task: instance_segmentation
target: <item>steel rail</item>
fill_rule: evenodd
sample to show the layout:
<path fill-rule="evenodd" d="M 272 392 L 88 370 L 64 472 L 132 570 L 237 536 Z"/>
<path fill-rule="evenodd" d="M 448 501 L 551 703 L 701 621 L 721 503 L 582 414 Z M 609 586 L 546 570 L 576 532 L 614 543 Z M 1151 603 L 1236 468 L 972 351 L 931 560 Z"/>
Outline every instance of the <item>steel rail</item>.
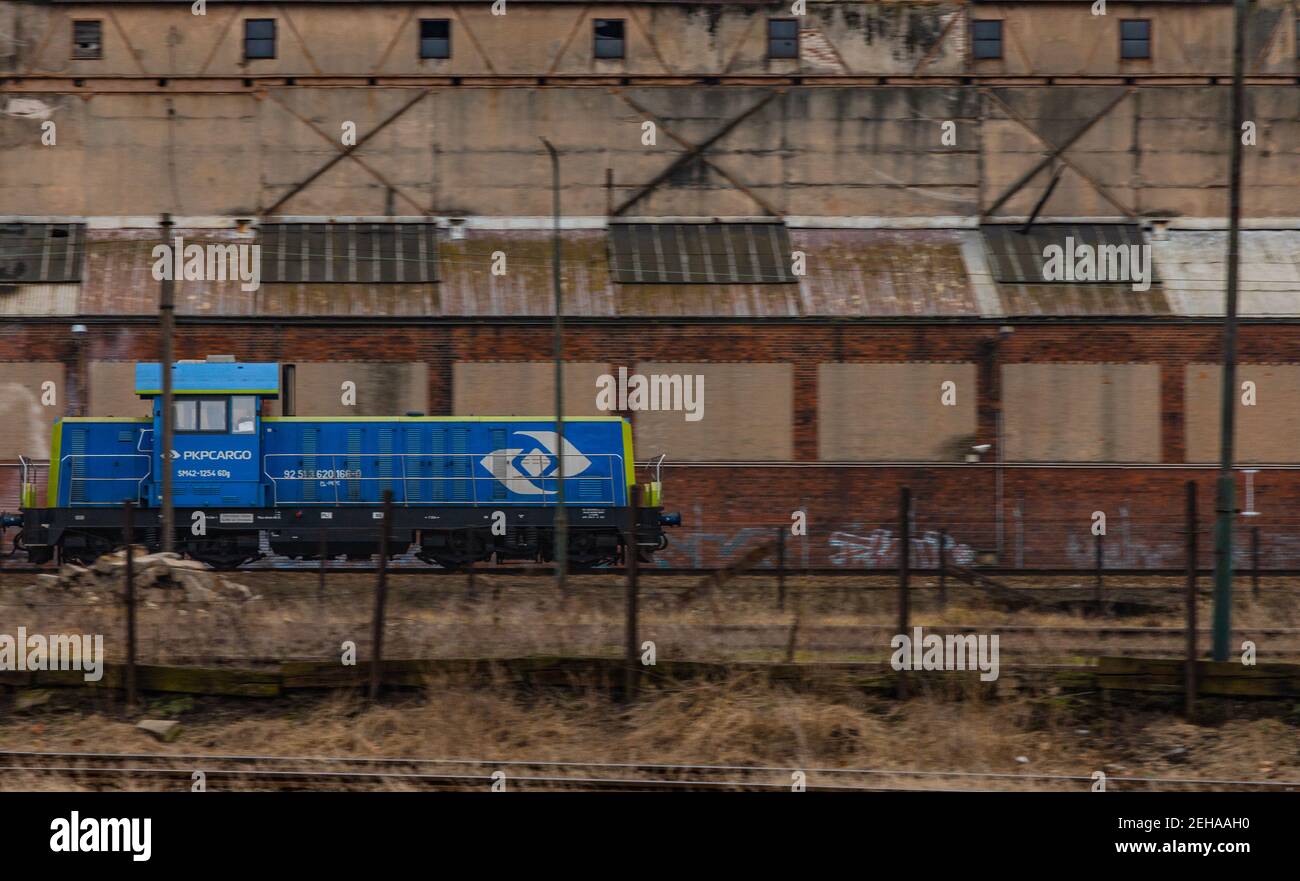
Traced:
<path fill-rule="evenodd" d="M 1004 781 L 1044 781 L 1092 784 L 1092 775 L 874 768 L 808 768 L 722 764 L 623 763 L 516 760 L 238 755 L 0 751 L 0 760 L 93 762 L 99 765 L 28 765 L 0 764 L 0 771 L 91 776 L 139 775 L 184 775 L 188 780 L 196 770 L 206 776 L 229 779 L 245 778 L 278 784 L 309 781 L 360 782 L 405 781 L 423 785 L 450 786 L 493 783 L 491 774 L 436 774 L 400 770 L 384 771 L 349 771 L 336 768 L 202 768 L 213 763 L 258 764 L 335 765 L 346 767 L 478 767 L 489 769 L 525 768 L 552 772 L 552 776 L 506 775 L 507 784 L 530 783 L 604 790 L 676 790 L 729 788 L 744 791 L 788 790 L 790 783 L 727 779 L 704 779 L 704 774 L 790 774 L 959 780 Z M 1217 786 L 1300 792 L 1300 781 L 1144 776 L 1108 776 L 1107 783 L 1184 787 Z M 809 791 L 896 791 L 902 788 L 809 783 Z M 679 779 L 649 779 L 642 777 L 589 776 L 592 770 L 679 775 Z M 154 762 L 153 767 L 105 767 L 109 762 Z M 553 776 L 557 770 L 575 770 L 588 776 Z M 188 767 L 158 767 L 162 762 L 189 763 Z"/>

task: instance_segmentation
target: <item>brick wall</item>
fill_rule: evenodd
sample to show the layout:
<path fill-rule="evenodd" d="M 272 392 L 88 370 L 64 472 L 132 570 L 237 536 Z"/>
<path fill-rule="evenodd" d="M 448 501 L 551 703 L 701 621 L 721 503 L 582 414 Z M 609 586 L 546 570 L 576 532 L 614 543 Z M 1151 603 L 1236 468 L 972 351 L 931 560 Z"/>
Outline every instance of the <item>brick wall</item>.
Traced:
<path fill-rule="evenodd" d="M 908 484 L 915 494 L 919 552 L 933 553 L 933 537 L 924 535 L 947 527 L 961 550 L 994 549 L 998 539 L 995 468 L 984 466 L 818 467 L 818 364 L 835 361 L 954 361 L 978 364 L 976 443 L 994 443 L 998 403 L 995 364 L 1035 362 L 1141 362 L 1159 366 L 1160 454 L 1166 466 L 1137 469 L 1106 467 L 1007 467 L 1002 474 L 1002 560 L 1032 566 L 1091 564 L 1091 513 L 1101 509 L 1108 517 L 1107 563 L 1114 566 L 1180 566 L 1183 482 L 1199 480 L 1203 521 L 1208 522 L 1213 506 L 1212 471 L 1179 467 L 1186 447 L 1183 390 L 1187 365 L 1211 362 L 1219 355 L 1219 328 L 1194 324 L 1023 324 L 1004 338 L 989 324 L 842 325 L 816 324 L 575 324 L 565 339 L 568 359 L 628 366 L 653 361 L 789 363 L 793 373 L 793 457 L 803 466 L 723 467 L 677 464 L 664 471 L 666 505 L 685 516 L 665 560 L 680 564 L 716 563 L 789 522 L 791 511 L 806 506 L 811 519 L 808 539 L 792 539 L 791 560 L 818 565 L 860 565 L 897 559 L 889 537 L 896 528 L 897 488 Z M 449 414 L 452 408 L 453 364 L 461 360 L 537 360 L 550 350 L 549 324 L 279 326 L 250 324 L 180 327 L 176 347 L 177 358 L 199 358 L 213 352 L 232 353 L 241 360 L 419 362 L 428 365 L 428 414 Z M 91 324 L 79 353 L 66 325 L 31 322 L 0 327 L 0 362 L 60 361 L 68 368 L 66 404 L 75 409 L 87 381 L 77 365 L 96 361 L 157 358 L 156 335 L 147 325 Z M 1267 468 L 1255 477 L 1257 517 L 1237 521 L 1262 530 L 1266 565 L 1300 566 L 1300 531 L 1289 515 L 1300 495 L 1300 471 Z M 1243 362 L 1300 363 L 1300 325 L 1243 325 L 1238 339 Z M 17 475 L 0 466 L 0 509 L 16 507 Z"/>

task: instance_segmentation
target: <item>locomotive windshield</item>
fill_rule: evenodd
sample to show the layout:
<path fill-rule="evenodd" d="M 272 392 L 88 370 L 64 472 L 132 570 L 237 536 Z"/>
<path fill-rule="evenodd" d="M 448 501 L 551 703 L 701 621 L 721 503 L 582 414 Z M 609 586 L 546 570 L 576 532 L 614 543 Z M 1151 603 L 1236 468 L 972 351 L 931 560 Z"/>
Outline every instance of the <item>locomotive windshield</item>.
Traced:
<path fill-rule="evenodd" d="M 183 399 L 175 402 L 175 430 L 179 433 L 225 433 L 227 429 L 227 400 L 223 397 L 209 399 Z"/>
<path fill-rule="evenodd" d="M 236 396 L 231 399 L 231 421 L 233 434 L 253 434 L 256 430 L 256 413 L 255 398 L 251 396 Z"/>

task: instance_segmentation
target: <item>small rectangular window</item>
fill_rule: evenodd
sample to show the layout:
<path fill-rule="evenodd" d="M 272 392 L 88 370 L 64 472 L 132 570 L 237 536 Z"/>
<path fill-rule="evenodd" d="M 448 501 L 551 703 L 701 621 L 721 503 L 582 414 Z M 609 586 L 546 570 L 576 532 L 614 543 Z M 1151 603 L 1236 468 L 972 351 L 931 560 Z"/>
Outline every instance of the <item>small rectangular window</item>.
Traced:
<path fill-rule="evenodd" d="M 226 414 L 227 410 L 227 402 L 223 399 L 208 399 L 199 401 L 199 432 L 225 432 L 227 428 Z"/>
<path fill-rule="evenodd" d="M 175 431 L 186 433 L 225 433 L 229 427 L 227 420 L 228 401 L 224 398 L 183 398 L 175 402 Z"/>
<path fill-rule="evenodd" d="M 244 58 L 248 60 L 257 59 L 272 59 L 276 57 L 276 23 L 274 19 L 247 19 L 245 23 Z"/>
<path fill-rule="evenodd" d="M 451 57 L 450 42 L 451 21 L 447 19 L 421 19 L 420 24 L 420 33 L 419 58 L 424 59 L 447 59 Z"/>
<path fill-rule="evenodd" d="M 1137 19 L 1133 20 L 1121 20 L 1120 24 L 1121 48 L 1121 59 L 1149 59 L 1151 55 L 1151 21 L 1147 19 Z"/>
<path fill-rule="evenodd" d="M 175 414 L 175 421 L 174 430 L 178 432 L 192 432 L 198 430 L 197 401 L 191 400 L 178 400 L 174 402 Z"/>
<path fill-rule="evenodd" d="M 799 57 L 798 21 L 794 19 L 768 19 L 768 58 L 774 58 L 795 59 Z"/>
<path fill-rule="evenodd" d="M 73 28 L 73 40 L 71 58 L 76 59 L 102 59 L 102 22 L 98 20 L 76 20 L 72 22 Z"/>
<path fill-rule="evenodd" d="M 252 396 L 234 396 L 231 401 L 231 430 L 233 434 L 251 434 L 256 432 L 256 398 Z"/>
<path fill-rule="evenodd" d="M 1003 57 L 1002 40 L 1002 20 L 973 20 L 973 50 L 975 59 L 999 59 Z"/>
<path fill-rule="evenodd" d="M 625 57 L 624 20 L 620 19 L 594 19 L 594 32 L 595 44 L 594 49 L 595 57 L 599 59 L 620 59 Z"/>

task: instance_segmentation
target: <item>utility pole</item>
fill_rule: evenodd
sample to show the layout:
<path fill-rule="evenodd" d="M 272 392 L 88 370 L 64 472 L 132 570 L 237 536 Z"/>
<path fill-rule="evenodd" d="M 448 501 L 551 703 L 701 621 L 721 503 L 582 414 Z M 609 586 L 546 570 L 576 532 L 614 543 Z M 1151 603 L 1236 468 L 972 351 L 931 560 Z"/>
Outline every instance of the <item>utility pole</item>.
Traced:
<path fill-rule="evenodd" d="M 555 565 L 557 587 L 562 593 L 566 587 L 568 537 L 564 492 L 565 464 L 564 416 L 563 401 L 563 311 L 561 277 L 560 204 L 560 180 L 558 152 L 546 138 L 540 138 L 550 156 L 552 175 L 552 207 L 553 219 L 552 242 L 552 276 L 554 296 L 553 351 L 557 449 L 557 475 L 554 524 Z"/>
<path fill-rule="evenodd" d="M 1213 614 L 1213 658 L 1217 661 L 1227 661 L 1231 626 L 1233 561 L 1232 556 L 1232 524 L 1234 512 L 1234 486 L 1233 473 L 1236 388 L 1236 334 L 1239 270 L 1239 235 L 1241 203 L 1242 127 L 1244 112 L 1244 92 L 1245 34 L 1249 0 L 1234 0 L 1234 21 L 1233 74 L 1231 96 L 1231 141 L 1229 191 L 1229 224 L 1221 399 L 1221 457 L 1216 496 L 1214 609 Z"/>
<path fill-rule="evenodd" d="M 162 436 L 160 440 L 159 458 L 162 470 L 161 481 L 162 552 L 174 552 L 175 529 L 173 501 L 173 467 L 170 456 L 174 441 L 174 415 L 172 366 L 174 359 L 174 308 L 173 283 L 170 272 L 164 274 L 161 284 L 159 311 L 161 346 L 160 366 L 162 399 L 161 406 Z M 163 213 L 161 223 L 165 245 L 172 246 L 171 228 L 173 224 L 170 213 Z M 173 254 L 173 266 L 178 262 Z"/>

